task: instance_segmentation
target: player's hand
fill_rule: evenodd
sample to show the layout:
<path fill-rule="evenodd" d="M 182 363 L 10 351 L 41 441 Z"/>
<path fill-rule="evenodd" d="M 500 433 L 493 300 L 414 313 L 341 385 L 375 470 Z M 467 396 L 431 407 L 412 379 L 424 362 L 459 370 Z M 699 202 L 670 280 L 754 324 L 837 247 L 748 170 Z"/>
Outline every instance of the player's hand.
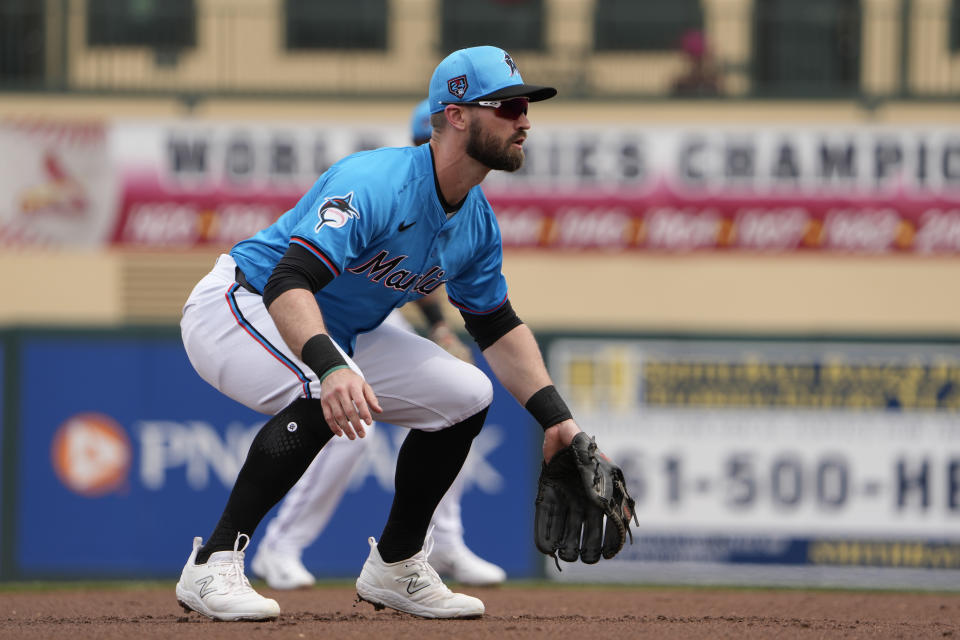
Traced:
<path fill-rule="evenodd" d="M 452 355 L 468 363 L 473 363 L 473 360 L 470 348 L 462 342 L 452 330 L 445 324 L 441 324 L 436 325 L 428 334 L 429 339 Z"/>
<path fill-rule="evenodd" d="M 370 385 L 358 374 L 348 367 L 331 373 L 324 378 L 321 388 L 321 401 L 324 417 L 332 432 L 337 436 L 345 436 L 352 441 L 358 437 L 364 437 L 366 433 L 364 426 L 372 424 L 371 408 L 375 413 L 381 413 L 382 409 Z"/>
<path fill-rule="evenodd" d="M 568 419 L 545 430 L 544 434 L 543 451 L 544 462 L 548 463 L 557 452 L 571 444 L 573 439 L 581 430 L 572 419 Z"/>

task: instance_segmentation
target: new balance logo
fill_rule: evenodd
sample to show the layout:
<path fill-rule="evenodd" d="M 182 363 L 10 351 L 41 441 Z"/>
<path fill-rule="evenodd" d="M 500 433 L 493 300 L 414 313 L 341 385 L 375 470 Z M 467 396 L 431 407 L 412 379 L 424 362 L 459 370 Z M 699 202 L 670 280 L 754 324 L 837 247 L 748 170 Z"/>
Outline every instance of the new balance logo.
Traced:
<path fill-rule="evenodd" d="M 215 590 L 210 586 L 214 579 L 214 575 L 209 575 L 196 581 L 196 584 L 200 586 L 200 590 L 199 594 L 202 599 L 204 597 Z"/>
<path fill-rule="evenodd" d="M 412 573 L 408 575 L 395 580 L 400 583 L 407 582 L 406 590 L 409 594 L 413 594 L 429 586 L 431 582 L 427 581 L 420 583 L 420 577 L 418 573 Z"/>

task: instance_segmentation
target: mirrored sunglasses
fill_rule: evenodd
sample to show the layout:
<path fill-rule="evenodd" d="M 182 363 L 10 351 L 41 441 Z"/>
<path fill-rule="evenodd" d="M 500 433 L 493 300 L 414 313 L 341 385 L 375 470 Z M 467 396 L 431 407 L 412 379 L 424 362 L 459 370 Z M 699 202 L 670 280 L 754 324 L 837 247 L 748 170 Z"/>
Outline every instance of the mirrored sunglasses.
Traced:
<path fill-rule="evenodd" d="M 450 103 L 442 103 L 444 104 L 467 105 L 487 107 L 495 109 L 496 116 L 510 120 L 516 120 L 522 115 L 526 115 L 528 111 L 529 99 L 520 97 L 504 100 L 485 100 L 468 102 Z"/>
<path fill-rule="evenodd" d="M 479 106 L 494 108 L 495 114 L 499 117 L 511 120 L 516 120 L 522 115 L 526 115 L 528 111 L 529 100 L 526 98 L 516 98 L 507 100 L 479 101 L 475 104 Z"/>

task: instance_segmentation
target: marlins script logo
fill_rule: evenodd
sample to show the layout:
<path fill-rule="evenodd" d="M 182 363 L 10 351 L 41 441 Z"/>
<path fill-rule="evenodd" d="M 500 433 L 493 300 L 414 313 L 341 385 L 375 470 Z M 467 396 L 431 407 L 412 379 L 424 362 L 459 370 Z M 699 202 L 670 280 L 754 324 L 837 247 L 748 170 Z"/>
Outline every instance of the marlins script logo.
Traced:
<path fill-rule="evenodd" d="M 352 191 L 344 196 L 335 196 L 327 198 L 318 210 L 318 215 L 319 221 L 315 227 L 315 231 L 319 232 L 322 227 L 327 226 L 335 228 L 339 228 L 343 226 L 352 218 L 359 218 L 359 213 L 352 205 L 352 201 L 354 194 Z"/>

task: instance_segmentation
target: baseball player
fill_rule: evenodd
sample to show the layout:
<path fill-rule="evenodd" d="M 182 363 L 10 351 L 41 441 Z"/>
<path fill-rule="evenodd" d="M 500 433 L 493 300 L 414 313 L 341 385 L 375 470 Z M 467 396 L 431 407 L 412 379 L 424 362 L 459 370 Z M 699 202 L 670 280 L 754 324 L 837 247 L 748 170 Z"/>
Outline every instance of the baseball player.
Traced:
<path fill-rule="evenodd" d="M 244 551 L 258 523 L 297 481 L 331 437 L 362 438 L 375 418 L 410 429 L 397 456 L 394 499 L 379 540 L 368 537 L 370 551 L 356 584 L 359 599 L 426 618 L 469 618 L 484 615 L 484 604 L 477 598 L 449 591 L 428 561 L 432 544 L 426 533 L 437 505 L 459 473 L 492 399 L 492 383 L 478 368 L 451 355 L 429 340 L 382 322 L 392 310 L 444 286 L 499 381 L 544 427 L 544 470 L 563 458 L 552 479 L 542 472 L 535 527 L 547 548 L 556 550 L 563 535 L 564 551 L 578 534 L 558 531 L 556 514 L 570 494 L 560 481 L 567 467 L 585 477 L 580 459 L 589 463 L 595 488 L 618 487 L 609 462 L 602 465 L 550 380 L 534 336 L 513 310 L 503 274 L 501 237 L 495 216 L 479 185 L 491 170 L 516 170 L 523 164 L 523 145 L 530 127 L 527 104 L 554 97 L 556 89 L 525 84 L 510 54 L 493 46 L 458 49 L 440 62 L 431 77 L 429 95 L 433 137 L 428 145 L 367 151 L 348 156 L 323 173 L 301 200 L 269 227 L 234 246 L 195 287 L 184 306 L 181 327 L 186 353 L 200 376 L 230 398 L 272 416 L 255 437 L 220 518 L 205 544 L 196 536 L 175 591 L 182 606 L 218 620 L 271 619 L 280 615 L 278 603 L 255 592 L 244 574 Z"/>
<path fill-rule="evenodd" d="M 372 432 L 368 430 L 367 437 L 355 440 L 332 439 L 321 451 L 284 499 L 275 518 L 270 521 L 251 563 L 252 571 L 265 580 L 272 589 L 292 589 L 314 585 L 315 579 L 302 563 L 302 551 L 320 535 L 343 496 L 352 473 L 365 453 Z M 460 512 L 460 500 L 463 490 L 463 474 L 460 474 L 438 505 L 432 520 L 433 549 L 430 556 L 430 564 L 441 574 L 468 585 L 491 585 L 503 582 L 507 575 L 502 568 L 479 557 L 468 548 L 463 539 L 464 530 Z M 428 323 L 428 337 L 450 353 L 467 362 L 473 362 L 470 352 L 445 322 L 436 291 L 414 302 Z M 414 109 L 411 119 L 412 141 L 417 146 L 429 141 L 432 132 L 428 100 L 423 100 Z M 398 310 L 394 310 L 384 322 L 412 332 L 413 328 Z"/>

